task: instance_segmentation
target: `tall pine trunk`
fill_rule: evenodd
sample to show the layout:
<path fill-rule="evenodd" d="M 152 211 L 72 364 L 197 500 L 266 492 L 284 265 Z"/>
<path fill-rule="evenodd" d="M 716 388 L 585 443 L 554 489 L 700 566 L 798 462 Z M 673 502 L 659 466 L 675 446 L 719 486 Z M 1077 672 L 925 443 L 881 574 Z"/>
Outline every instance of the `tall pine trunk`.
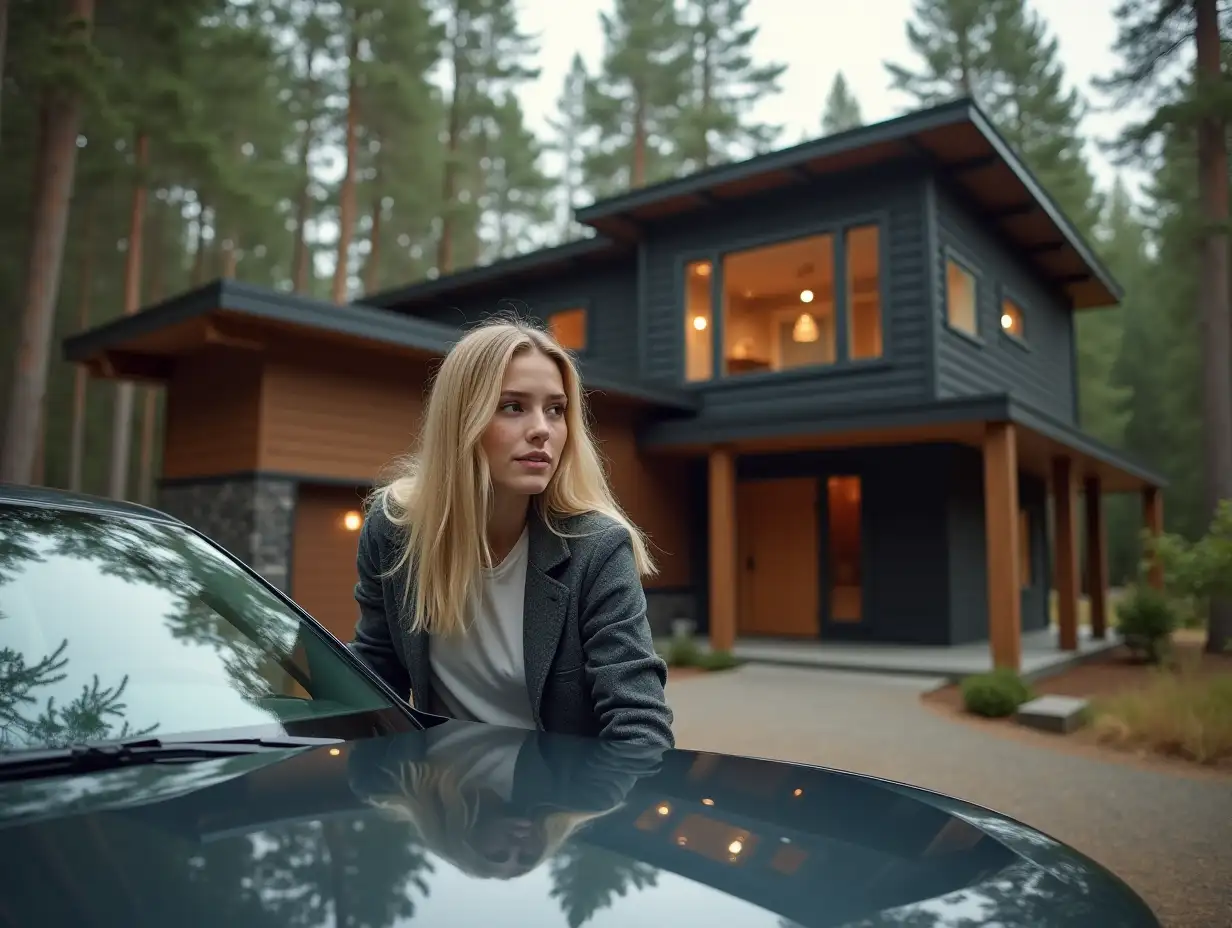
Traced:
<path fill-rule="evenodd" d="M 70 439 L 68 488 L 74 492 L 81 492 L 83 486 L 82 481 L 88 375 L 85 365 L 77 364 L 74 370 L 74 384 Z M 96 203 L 92 200 L 87 204 L 84 228 L 83 255 L 79 282 L 78 305 L 78 322 L 79 332 L 88 328 L 92 297 L 94 261 Z"/>
<path fill-rule="evenodd" d="M 376 191 L 373 197 L 371 212 L 370 248 L 364 270 L 364 291 L 368 294 L 375 293 L 379 287 L 380 277 L 381 238 L 383 211 L 383 195 L 380 189 L 380 167 L 378 166 L 374 184 Z"/>
<path fill-rule="evenodd" d="M 5 74 L 5 69 L 9 14 L 9 0 L 0 0 L 0 88 L 2 88 Z M 2 141 L 2 135 L 0 135 L 0 141 Z"/>
<path fill-rule="evenodd" d="M 340 191 L 339 210 L 339 230 L 336 265 L 332 289 L 332 300 L 337 304 L 348 303 L 349 255 L 355 223 L 356 203 L 356 181 L 358 146 L 358 69 L 359 42 L 358 25 L 353 23 L 349 52 L 348 103 L 346 129 L 346 168 Z"/>
<path fill-rule="evenodd" d="M 459 38 L 466 31 L 462 12 L 456 5 L 453 12 L 455 35 L 451 43 L 450 60 L 453 82 L 447 120 L 446 154 L 442 184 L 442 208 L 440 234 L 438 242 L 436 268 L 439 276 L 443 276 L 451 272 L 454 264 L 455 200 L 457 193 L 458 160 L 461 144 L 462 118 L 465 72 L 461 59 L 462 52 L 459 46 Z"/>
<path fill-rule="evenodd" d="M 138 463 L 138 501 L 145 505 L 154 505 L 154 444 L 158 411 L 158 395 L 161 388 L 154 385 L 146 385 L 142 391 L 141 434 Z M 155 210 L 151 219 L 149 234 L 149 252 L 152 258 L 148 283 L 148 304 L 153 305 L 162 300 L 165 292 L 165 268 L 166 262 L 165 227 L 167 212 L 173 206 L 180 208 L 175 198 L 171 198 L 166 208 L 160 207 Z"/>
<path fill-rule="evenodd" d="M 1222 500 L 1232 500 L 1232 310 L 1230 306 L 1228 236 L 1229 203 L 1228 158 L 1225 121 L 1214 115 L 1206 115 L 1198 126 L 1198 191 L 1205 224 L 1200 264 L 1199 315 L 1202 335 L 1203 369 L 1205 489 L 1208 512 L 1213 516 Z M 1211 94 L 1221 83 L 1221 38 L 1219 33 L 1217 0 L 1195 0 L 1197 92 Z M 1218 598 L 1211 603 L 1206 648 L 1210 653 L 1222 653 L 1232 641 L 1232 599 Z"/>
<path fill-rule="evenodd" d="M 76 88 L 56 87 L 45 92 L 40 109 L 41 124 L 33 209 L 18 345 L 0 460 L 0 482 L 29 483 L 32 479 L 46 393 L 51 342 L 75 172 L 82 103 Z M 95 0 L 71 0 L 70 22 L 83 32 L 87 43 L 91 34 Z"/>
<path fill-rule="evenodd" d="M 141 305 L 142 254 L 147 186 L 146 171 L 149 155 L 149 138 L 143 133 L 137 137 L 135 152 L 135 169 L 136 177 L 132 201 L 124 277 L 124 315 L 136 314 Z M 113 413 L 112 442 L 108 493 L 114 499 L 125 499 L 127 493 L 133 417 L 134 385 L 129 381 L 122 381 L 117 385 Z"/>
<path fill-rule="evenodd" d="M 301 173 L 301 179 L 296 211 L 292 263 L 292 285 L 295 292 L 302 293 L 308 290 L 310 257 L 306 236 L 306 227 L 311 206 L 311 185 L 312 181 L 309 163 L 315 132 L 315 122 L 316 84 L 313 66 L 316 50 L 315 45 L 309 45 L 306 56 L 306 96 L 309 108 L 305 120 L 305 127 L 300 140 L 298 163 Z"/>

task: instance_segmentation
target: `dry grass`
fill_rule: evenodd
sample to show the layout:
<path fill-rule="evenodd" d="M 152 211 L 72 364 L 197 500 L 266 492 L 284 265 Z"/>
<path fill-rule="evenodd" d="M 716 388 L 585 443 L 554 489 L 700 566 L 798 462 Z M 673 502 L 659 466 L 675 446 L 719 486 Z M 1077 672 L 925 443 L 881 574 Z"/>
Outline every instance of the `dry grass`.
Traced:
<path fill-rule="evenodd" d="M 1143 688 L 1098 700 L 1093 705 L 1093 731 L 1099 741 L 1127 748 L 1146 748 L 1155 753 L 1181 757 L 1201 764 L 1214 765 L 1232 761 L 1232 673 L 1201 673 L 1187 663 L 1176 670 L 1155 670 Z"/>

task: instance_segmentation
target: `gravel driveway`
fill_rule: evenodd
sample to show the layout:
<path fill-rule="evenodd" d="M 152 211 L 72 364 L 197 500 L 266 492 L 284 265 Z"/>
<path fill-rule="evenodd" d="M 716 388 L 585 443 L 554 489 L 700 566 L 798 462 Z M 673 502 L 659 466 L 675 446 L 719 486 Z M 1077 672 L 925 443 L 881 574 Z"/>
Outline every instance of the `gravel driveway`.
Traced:
<path fill-rule="evenodd" d="M 937 683 L 908 677 L 889 677 L 748 664 L 734 671 L 683 679 L 668 686 L 667 696 L 676 714 L 675 731 L 679 747 L 782 759 L 836 767 L 910 783 L 967 799 L 1026 822 L 1083 851 L 1121 876 L 1146 899 L 1166 926 L 1205 928 L 1232 926 L 1232 780 L 1189 777 L 1051 750 L 1009 739 L 943 717 L 920 705 L 919 694 Z"/>

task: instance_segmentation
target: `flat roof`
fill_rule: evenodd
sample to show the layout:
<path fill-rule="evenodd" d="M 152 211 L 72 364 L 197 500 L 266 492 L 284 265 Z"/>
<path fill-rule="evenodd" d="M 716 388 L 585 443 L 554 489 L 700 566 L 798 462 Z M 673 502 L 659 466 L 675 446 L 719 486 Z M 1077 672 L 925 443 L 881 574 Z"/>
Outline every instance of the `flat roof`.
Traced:
<path fill-rule="evenodd" d="M 613 238 L 638 238 L 642 224 L 695 211 L 722 209 L 725 204 L 774 189 L 801 185 L 838 172 L 893 162 L 925 163 L 965 203 L 1012 242 L 1043 278 L 1068 295 L 1075 308 L 1107 307 L 1118 303 L 1123 293 L 1115 278 L 974 101 L 964 98 L 825 137 L 735 163 L 715 166 L 687 176 L 632 190 L 600 201 L 576 211 L 576 219 Z"/>
<path fill-rule="evenodd" d="M 237 316 L 417 351 L 430 356 L 444 355 L 466 330 L 380 308 L 357 304 L 343 305 L 228 279 L 220 279 L 129 316 L 123 316 L 64 339 L 62 349 L 65 360 L 96 365 L 112 353 L 137 356 L 174 353 L 154 348 L 161 334 L 222 315 Z M 579 358 L 578 364 L 587 392 L 606 392 L 679 411 L 695 411 L 700 403 L 696 397 L 684 391 L 641 382 L 609 367 Z M 157 379 L 157 364 L 149 369 Z"/>

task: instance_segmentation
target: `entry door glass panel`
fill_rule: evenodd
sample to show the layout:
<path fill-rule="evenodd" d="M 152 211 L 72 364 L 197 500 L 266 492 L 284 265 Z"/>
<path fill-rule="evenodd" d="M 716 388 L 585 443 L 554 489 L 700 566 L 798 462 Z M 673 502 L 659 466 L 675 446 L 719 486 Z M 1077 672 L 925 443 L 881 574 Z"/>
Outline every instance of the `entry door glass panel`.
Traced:
<path fill-rule="evenodd" d="M 859 623 L 862 619 L 862 542 L 861 533 L 862 487 L 859 476 L 832 476 L 827 479 L 827 537 L 828 547 L 827 556 L 830 621 L 837 623 Z"/>

